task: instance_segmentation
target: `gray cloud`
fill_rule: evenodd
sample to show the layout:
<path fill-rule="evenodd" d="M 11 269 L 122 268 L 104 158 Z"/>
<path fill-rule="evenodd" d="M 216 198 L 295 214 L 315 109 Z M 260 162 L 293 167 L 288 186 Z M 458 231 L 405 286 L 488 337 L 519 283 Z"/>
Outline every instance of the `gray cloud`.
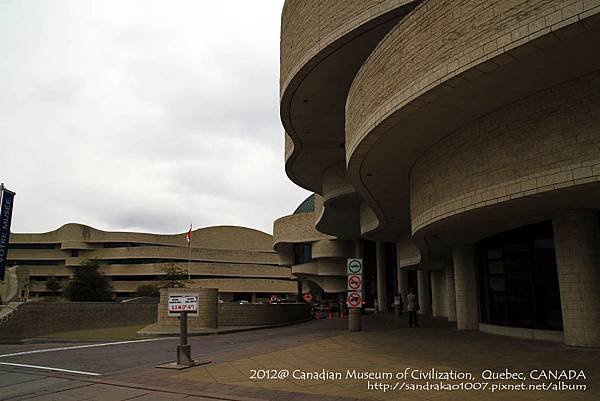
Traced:
<path fill-rule="evenodd" d="M 171 2 L 137 1 L 103 1 L 79 0 L 55 2 L 12 0 L 0 4 L 0 51 L 4 58 L 0 66 L 0 179 L 17 192 L 12 231 L 47 231 L 68 222 L 80 222 L 106 229 L 123 229 L 158 232 L 183 232 L 191 221 L 197 227 L 220 224 L 244 225 L 270 232 L 273 219 L 291 212 L 308 193 L 287 180 L 283 168 L 283 137 L 278 115 L 278 47 L 280 14 L 283 1 L 255 2 L 244 1 L 210 2 L 186 1 Z"/>

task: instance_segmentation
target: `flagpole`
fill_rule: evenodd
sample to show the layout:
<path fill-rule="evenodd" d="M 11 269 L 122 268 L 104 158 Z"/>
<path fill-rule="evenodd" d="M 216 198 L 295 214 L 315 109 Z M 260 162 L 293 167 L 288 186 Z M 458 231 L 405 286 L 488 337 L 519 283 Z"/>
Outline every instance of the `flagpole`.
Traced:
<path fill-rule="evenodd" d="M 192 236 L 191 234 L 192 226 L 190 223 L 190 231 L 188 247 L 189 248 L 188 257 L 188 282 L 189 280 L 191 285 L 191 252 Z"/>

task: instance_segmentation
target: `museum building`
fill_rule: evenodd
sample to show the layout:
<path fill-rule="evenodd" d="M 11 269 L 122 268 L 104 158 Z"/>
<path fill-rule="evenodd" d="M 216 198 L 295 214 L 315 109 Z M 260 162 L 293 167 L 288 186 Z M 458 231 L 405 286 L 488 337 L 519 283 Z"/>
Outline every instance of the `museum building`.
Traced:
<path fill-rule="evenodd" d="M 342 259 L 350 255 L 363 258 L 373 284 L 364 297 L 382 312 L 391 307 L 394 294 L 417 290 L 422 313 L 456 322 L 457 329 L 478 329 L 494 333 L 561 341 L 571 346 L 600 347 L 600 336 L 600 124 L 600 0 L 450 1 L 365 0 L 361 1 L 286 0 L 281 16 L 280 113 L 285 133 L 285 170 L 291 181 L 315 194 L 312 207 L 274 221 L 274 248 L 293 256 L 292 273 L 327 293 L 344 292 Z"/>
<path fill-rule="evenodd" d="M 29 271 L 29 296 L 50 295 L 46 285 L 50 276 L 62 281 L 63 287 L 73 275 L 75 267 L 88 260 L 99 260 L 99 271 L 109 279 L 116 297 L 133 297 L 140 285 L 159 284 L 165 280 L 169 267 L 176 267 L 186 274 L 191 267 L 189 275 L 193 285 L 218 289 L 220 299 L 226 302 L 245 300 L 251 302 L 267 300 L 273 295 L 295 300 L 297 292 L 297 283 L 293 281 L 289 265 L 285 265 L 277 253 L 272 250 L 273 240 L 271 235 L 254 229 L 232 226 L 217 226 L 192 230 L 191 248 L 187 246 L 186 233 L 168 235 L 128 232 L 111 232 L 99 230 L 82 224 L 66 224 L 56 230 L 44 233 L 13 233 L 10 237 L 8 260 L 9 266 L 18 266 Z"/>

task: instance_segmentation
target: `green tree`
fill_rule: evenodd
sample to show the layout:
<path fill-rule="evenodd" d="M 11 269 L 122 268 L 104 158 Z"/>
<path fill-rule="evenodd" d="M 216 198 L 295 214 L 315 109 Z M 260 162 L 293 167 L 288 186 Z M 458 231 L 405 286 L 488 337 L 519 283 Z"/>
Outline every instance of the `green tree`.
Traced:
<path fill-rule="evenodd" d="M 81 263 L 81 265 L 75 268 L 74 277 L 68 284 L 65 289 L 65 295 L 73 301 L 102 302 L 112 300 L 112 289 L 110 283 L 107 278 L 98 271 L 99 265 L 99 260 L 88 260 Z"/>
<path fill-rule="evenodd" d="M 173 263 L 169 263 L 164 267 L 160 269 L 164 274 L 160 282 L 160 288 L 181 288 L 186 286 L 190 282 L 188 279 L 188 272 L 180 267 Z"/>
<path fill-rule="evenodd" d="M 57 296 L 62 288 L 62 284 L 56 277 L 52 275 L 48 279 L 46 283 L 46 288 L 52 295 Z"/>
<path fill-rule="evenodd" d="M 137 295 L 141 297 L 159 297 L 160 295 L 159 289 L 157 285 L 151 284 L 147 284 L 149 285 L 139 285 L 136 291 Z"/>

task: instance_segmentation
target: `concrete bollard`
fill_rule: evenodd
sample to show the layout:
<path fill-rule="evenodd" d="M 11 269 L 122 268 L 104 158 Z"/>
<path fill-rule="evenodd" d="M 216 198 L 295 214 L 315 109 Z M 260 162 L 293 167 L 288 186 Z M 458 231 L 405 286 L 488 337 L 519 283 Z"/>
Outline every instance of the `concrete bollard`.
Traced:
<path fill-rule="evenodd" d="M 362 329 L 362 313 L 361 308 L 352 308 L 350 309 L 349 310 L 349 331 L 361 331 Z"/>

